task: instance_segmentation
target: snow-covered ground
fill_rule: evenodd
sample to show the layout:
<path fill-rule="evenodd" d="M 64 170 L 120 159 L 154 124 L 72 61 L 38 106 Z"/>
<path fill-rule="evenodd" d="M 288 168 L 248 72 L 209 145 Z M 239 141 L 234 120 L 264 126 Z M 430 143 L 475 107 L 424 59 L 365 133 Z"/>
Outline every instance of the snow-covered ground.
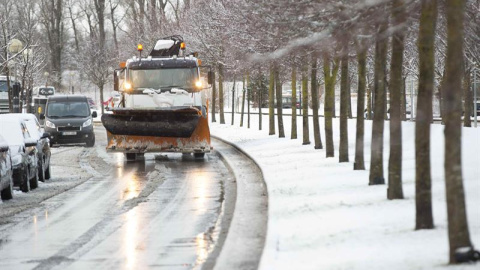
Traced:
<path fill-rule="evenodd" d="M 355 139 L 355 120 L 349 120 L 349 163 L 338 163 L 339 125 L 338 118 L 334 120 L 335 158 L 325 158 L 325 150 L 314 150 L 313 145 L 313 135 L 309 134 L 312 145 L 302 145 L 302 134 L 301 117 L 297 118 L 299 139 L 290 140 L 291 117 L 284 117 L 286 138 L 281 139 L 276 135 L 268 136 L 268 116 L 263 116 L 263 131 L 258 131 L 258 115 L 252 115 L 251 128 L 246 129 L 246 115 L 243 128 L 239 127 L 240 115 L 236 115 L 235 126 L 230 125 L 231 114 L 225 114 L 226 125 L 212 123 L 211 128 L 212 134 L 234 143 L 247 152 L 256 160 L 263 170 L 269 193 L 269 218 L 267 238 L 260 269 L 455 269 L 478 269 L 480 264 L 453 266 L 448 266 L 448 248 L 444 169 L 444 138 L 442 125 L 432 125 L 431 146 L 433 188 L 432 192 L 435 229 L 415 231 L 415 203 L 414 199 L 415 173 L 414 122 L 403 122 L 403 184 L 405 200 L 386 200 L 386 185 L 368 186 L 368 169 L 370 162 L 371 121 L 365 121 L 365 159 L 366 171 L 353 171 Z M 462 154 L 464 184 L 466 192 L 468 219 L 471 238 L 474 245 L 480 246 L 480 129 L 464 128 Z M 384 166 L 386 179 L 388 174 L 389 132 L 387 120 L 385 127 L 385 137 Z M 324 122 L 322 117 L 320 122 L 323 144 L 324 140 Z M 310 118 L 310 132 L 313 125 Z"/>

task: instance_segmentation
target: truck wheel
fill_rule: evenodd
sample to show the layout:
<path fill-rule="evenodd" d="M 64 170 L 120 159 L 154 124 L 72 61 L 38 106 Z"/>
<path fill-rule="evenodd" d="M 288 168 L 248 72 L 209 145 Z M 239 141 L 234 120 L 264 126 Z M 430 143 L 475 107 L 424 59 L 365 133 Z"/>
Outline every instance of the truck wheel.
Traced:
<path fill-rule="evenodd" d="M 127 161 L 135 161 L 136 157 L 136 154 L 134 153 L 125 153 L 125 157 Z"/>
<path fill-rule="evenodd" d="M 31 189 L 34 189 L 38 187 L 38 180 L 39 182 L 38 175 L 38 168 L 34 175 L 35 176 L 28 181 L 30 181 L 30 185 Z"/>
<path fill-rule="evenodd" d="M 194 153 L 194 157 L 197 158 L 204 158 L 205 154 L 206 153 Z"/>
<path fill-rule="evenodd" d="M 13 198 L 13 179 L 14 178 L 10 177 L 10 182 L 8 187 L 1 191 L 1 192 L 0 196 L 2 200 L 9 200 Z"/>
<path fill-rule="evenodd" d="M 30 191 L 30 182 L 28 178 L 28 173 L 26 169 L 22 171 L 22 181 L 20 185 L 20 187 L 21 191 L 26 193 Z"/>

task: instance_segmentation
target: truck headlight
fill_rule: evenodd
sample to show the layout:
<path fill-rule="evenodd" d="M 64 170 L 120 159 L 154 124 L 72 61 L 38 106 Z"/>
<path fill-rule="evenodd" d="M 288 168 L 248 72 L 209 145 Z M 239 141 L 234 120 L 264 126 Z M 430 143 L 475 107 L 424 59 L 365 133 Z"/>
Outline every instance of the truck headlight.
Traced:
<path fill-rule="evenodd" d="M 56 128 L 55 124 L 47 120 L 45 122 L 45 126 L 49 127 L 50 128 L 54 128 L 52 129 Z"/>
<path fill-rule="evenodd" d="M 88 120 L 84 122 L 82 126 L 84 127 L 88 127 L 88 126 L 92 125 L 92 121 L 93 120 L 89 119 Z"/>

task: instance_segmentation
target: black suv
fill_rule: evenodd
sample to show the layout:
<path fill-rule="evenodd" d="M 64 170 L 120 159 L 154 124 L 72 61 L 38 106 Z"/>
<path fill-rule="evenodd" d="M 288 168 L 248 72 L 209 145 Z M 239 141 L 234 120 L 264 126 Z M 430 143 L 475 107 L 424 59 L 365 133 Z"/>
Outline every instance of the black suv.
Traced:
<path fill-rule="evenodd" d="M 50 133 L 50 144 L 80 144 L 85 143 L 89 147 L 93 147 L 95 143 L 95 137 L 93 129 L 93 118 L 98 117 L 96 112 L 91 113 L 87 97 L 78 95 L 55 95 L 49 97 L 47 101 L 45 113 L 40 116 L 41 119 L 45 119 L 45 132 Z"/>

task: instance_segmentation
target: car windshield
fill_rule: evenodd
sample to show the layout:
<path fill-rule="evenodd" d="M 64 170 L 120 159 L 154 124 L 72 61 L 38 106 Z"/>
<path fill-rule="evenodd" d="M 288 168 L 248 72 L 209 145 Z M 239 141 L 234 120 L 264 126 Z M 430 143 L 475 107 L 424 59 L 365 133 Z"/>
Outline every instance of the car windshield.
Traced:
<path fill-rule="evenodd" d="M 135 89 L 143 89 L 150 88 L 154 89 L 169 88 L 175 87 L 180 88 L 187 90 L 192 89 L 197 78 L 196 68 L 170 68 L 168 69 L 144 70 L 131 70 L 130 75 L 130 79 Z"/>
<path fill-rule="evenodd" d="M 49 102 L 47 109 L 47 117 L 53 118 L 68 117 L 89 117 L 89 107 L 87 102 Z"/>
<path fill-rule="evenodd" d="M 41 135 L 40 134 L 40 130 L 34 121 L 29 120 L 24 122 L 32 138 L 39 139 Z"/>
<path fill-rule="evenodd" d="M 24 136 L 22 132 L 21 126 L 19 122 L 11 121 L 4 121 L 2 118 L 2 123 L 0 126 L 0 135 L 7 141 L 9 145 L 20 145 L 24 144 Z"/>

